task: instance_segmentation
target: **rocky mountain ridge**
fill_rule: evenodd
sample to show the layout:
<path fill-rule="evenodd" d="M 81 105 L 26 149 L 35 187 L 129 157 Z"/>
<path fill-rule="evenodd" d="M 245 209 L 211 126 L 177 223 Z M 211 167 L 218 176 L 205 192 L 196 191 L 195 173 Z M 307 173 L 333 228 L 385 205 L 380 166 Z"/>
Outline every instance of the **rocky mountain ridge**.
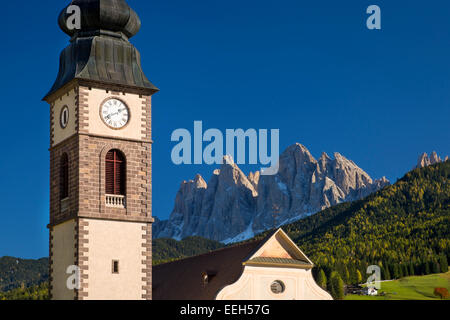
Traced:
<path fill-rule="evenodd" d="M 423 153 L 423 154 L 419 156 L 418 162 L 415 168 L 422 168 L 439 163 L 445 162 L 449 160 L 449 158 L 450 157 L 446 156 L 443 161 L 434 150 L 429 157 L 427 153 Z"/>
<path fill-rule="evenodd" d="M 270 228 L 301 219 L 338 203 L 360 199 L 388 185 L 389 181 L 385 178 L 374 180 L 352 161 L 335 152 L 333 159 L 325 153 L 316 161 L 306 147 L 300 144 L 296 144 L 289 147 L 280 157 L 278 174 L 273 176 L 265 176 L 257 172 L 246 176 L 230 157 L 226 156 L 220 170 L 215 170 L 208 184 L 199 174 L 194 180 L 182 182 L 176 197 L 174 208 L 168 221 L 156 220 L 153 231 L 155 238 L 166 238 L 181 239 L 191 236 L 198 236 L 226 243 L 236 242 L 247 239 Z"/>

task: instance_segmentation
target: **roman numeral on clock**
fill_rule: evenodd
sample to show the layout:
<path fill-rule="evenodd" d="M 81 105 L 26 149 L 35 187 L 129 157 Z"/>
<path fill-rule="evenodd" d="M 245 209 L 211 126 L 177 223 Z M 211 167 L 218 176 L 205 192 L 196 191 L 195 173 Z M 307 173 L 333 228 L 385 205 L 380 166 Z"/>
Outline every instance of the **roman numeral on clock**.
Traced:
<path fill-rule="evenodd" d="M 101 108 L 101 117 L 106 124 L 116 129 L 119 129 L 123 127 L 128 123 L 129 119 L 129 111 L 127 107 L 121 100 L 115 99 L 111 99 L 106 101 Z"/>

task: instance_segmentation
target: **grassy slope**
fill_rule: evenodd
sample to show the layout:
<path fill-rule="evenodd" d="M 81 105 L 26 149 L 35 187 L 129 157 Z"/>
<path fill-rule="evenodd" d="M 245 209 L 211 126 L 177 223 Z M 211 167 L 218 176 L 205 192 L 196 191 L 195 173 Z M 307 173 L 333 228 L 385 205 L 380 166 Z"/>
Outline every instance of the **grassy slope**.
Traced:
<path fill-rule="evenodd" d="M 398 280 L 381 283 L 381 291 L 385 292 L 386 296 L 366 296 L 350 295 L 346 296 L 345 300 L 439 300 L 439 298 L 433 295 L 434 288 L 439 287 L 447 288 L 450 292 L 450 272 L 443 274 L 434 274 L 423 276 L 415 276 L 403 278 Z"/>

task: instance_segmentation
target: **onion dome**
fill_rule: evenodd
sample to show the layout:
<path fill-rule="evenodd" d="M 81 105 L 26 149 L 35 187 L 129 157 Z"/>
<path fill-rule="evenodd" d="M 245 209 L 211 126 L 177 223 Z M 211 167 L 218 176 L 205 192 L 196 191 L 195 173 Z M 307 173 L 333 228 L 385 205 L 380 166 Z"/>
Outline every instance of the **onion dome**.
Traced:
<path fill-rule="evenodd" d="M 58 22 L 61 29 L 67 34 L 72 37 L 78 34 L 85 35 L 91 33 L 99 33 L 103 30 L 115 33 L 121 33 L 127 37 L 130 38 L 138 33 L 141 23 L 139 18 L 135 11 L 131 9 L 127 3 L 123 0 L 75 0 L 69 5 L 63 9 L 59 17 Z M 79 6 L 81 13 L 81 30 L 77 30 L 68 25 L 70 18 L 73 14 L 71 10 L 67 10 L 71 6 Z"/>
<path fill-rule="evenodd" d="M 48 100 L 50 96 L 69 83 L 76 79 L 81 83 L 91 86 L 98 84 L 105 86 L 135 89 L 143 94 L 152 94 L 159 91 L 147 78 L 142 70 L 139 52 L 128 40 L 139 32 L 141 24 L 139 17 L 128 5 L 125 0 L 74 0 L 63 9 L 58 19 L 59 26 L 65 33 L 71 37 L 70 45 L 63 50 L 60 57 L 60 67 L 56 81 L 44 100 Z M 79 26 L 74 22 L 74 14 L 80 13 Z"/>

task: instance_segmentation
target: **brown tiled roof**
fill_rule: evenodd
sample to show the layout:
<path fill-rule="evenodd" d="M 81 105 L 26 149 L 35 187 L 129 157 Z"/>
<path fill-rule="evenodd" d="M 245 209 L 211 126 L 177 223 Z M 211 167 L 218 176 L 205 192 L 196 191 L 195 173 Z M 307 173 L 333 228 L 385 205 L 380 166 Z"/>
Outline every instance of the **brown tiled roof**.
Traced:
<path fill-rule="evenodd" d="M 311 268 L 314 266 L 313 265 L 306 261 L 302 260 L 283 258 L 261 257 L 257 257 L 247 261 L 247 264 L 251 264 L 253 263 L 257 264 L 274 265 L 285 265 L 290 266 L 288 265 L 297 266 Z"/>
<path fill-rule="evenodd" d="M 259 240 L 225 248 L 205 254 L 153 267 L 153 300 L 214 300 L 219 291 L 225 287 L 236 282 L 241 276 L 244 269 L 243 262 L 250 257 L 250 255 L 259 249 L 273 233 L 270 233 L 266 238 Z M 203 278 L 204 273 L 208 275 L 208 283 L 204 283 Z"/>

